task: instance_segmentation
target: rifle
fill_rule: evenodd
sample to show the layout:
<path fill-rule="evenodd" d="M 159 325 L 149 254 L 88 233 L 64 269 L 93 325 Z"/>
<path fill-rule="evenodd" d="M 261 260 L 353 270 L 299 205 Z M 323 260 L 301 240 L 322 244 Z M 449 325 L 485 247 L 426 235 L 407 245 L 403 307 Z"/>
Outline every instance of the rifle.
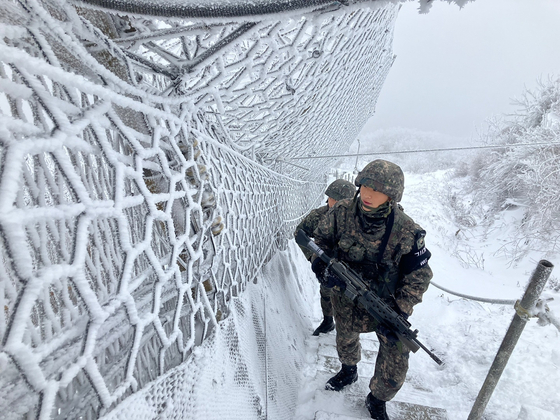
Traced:
<path fill-rule="evenodd" d="M 326 263 L 328 268 L 345 283 L 346 287 L 343 293 L 353 302 L 358 301 L 367 311 L 372 316 L 380 323 L 388 329 L 394 332 L 401 342 L 411 351 L 415 353 L 421 347 L 439 366 L 445 363 L 433 353 L 417 339 L 418 330 L 412 331 L 411 324 L 378 296 L 368 288 L 362 277 L 343 262 L 330 257 L 306 235 L 304 231 L 300 229 L 297 234 L 296 239 L 297 243 L 313 252 Z"/>

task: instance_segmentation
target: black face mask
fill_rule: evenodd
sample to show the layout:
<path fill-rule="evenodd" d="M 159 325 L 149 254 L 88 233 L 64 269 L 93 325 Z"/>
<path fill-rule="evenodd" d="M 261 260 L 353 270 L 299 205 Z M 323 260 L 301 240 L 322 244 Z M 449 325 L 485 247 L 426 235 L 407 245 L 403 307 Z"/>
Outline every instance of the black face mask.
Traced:
<path fill-rule="evenodd" d="M 373 233 L 386 225 L 387 218 L 391 213 L 392 209 L 391 202 L 389 201 L 370 211 L 366 211 L 362 206 L 361 200 L 358 196 L 355 205 L 355 212 L 358 216 L 362 230 L 366 233 Z"/>
<path fill-rule="evenodd" d="M 385 202 L 376 208 L 368 207 L 362 201 L 360 196 L 359 199 L 359 207 L 361 211 L 366 217 L 371 218 L 386 218 L 390 214 L 391 210 L 391 205 L 390 201 Z"/>

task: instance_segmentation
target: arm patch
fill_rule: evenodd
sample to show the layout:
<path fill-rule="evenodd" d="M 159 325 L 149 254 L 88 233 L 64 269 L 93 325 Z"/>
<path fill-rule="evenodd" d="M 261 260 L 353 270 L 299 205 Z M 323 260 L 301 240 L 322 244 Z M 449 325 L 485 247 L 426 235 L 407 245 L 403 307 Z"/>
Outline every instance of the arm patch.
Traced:
<path fill-rule="evenodd" d="M 400 271 L 405 275 L 409 274 L 414 271 L 423 267 L 427 264 L 431 256 L 431 252 L 426 248 L 424 239 L 426 232 L 422 230 L 417 233 L 415 239 L 415 243 L 411 251 L 407 254 L 402 256 L 399 266 L 400 266 Z"/>

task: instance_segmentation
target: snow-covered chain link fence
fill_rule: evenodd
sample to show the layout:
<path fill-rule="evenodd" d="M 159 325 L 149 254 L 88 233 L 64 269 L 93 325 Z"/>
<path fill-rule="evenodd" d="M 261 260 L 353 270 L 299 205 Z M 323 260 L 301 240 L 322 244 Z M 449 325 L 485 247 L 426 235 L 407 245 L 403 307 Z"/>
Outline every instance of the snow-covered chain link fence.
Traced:
<path fill-rule="evenodd" d="M 153 406 L 164 406 L 178 368 L 232 310 L 232 303 L 275 251 L 284 247 L 300 217 L 320 202 L 330 160 L 310 162 L 306 167 L 286 163 L 283 159 L 314 151 L 336 155 L 347 149 L 372 111 L 393 58 L 391 46 L 396 4 L 383 2 L 342 7 L 341 3 L 253 19 L 165 20 L 88 9 L 60 0 L 7 0 L 0 3 L 0 305 L 0 411 L 4 418 L 96 418 L 110 412 L 123 400 L 159 378 L 160 392 L 153 395 Z"/>

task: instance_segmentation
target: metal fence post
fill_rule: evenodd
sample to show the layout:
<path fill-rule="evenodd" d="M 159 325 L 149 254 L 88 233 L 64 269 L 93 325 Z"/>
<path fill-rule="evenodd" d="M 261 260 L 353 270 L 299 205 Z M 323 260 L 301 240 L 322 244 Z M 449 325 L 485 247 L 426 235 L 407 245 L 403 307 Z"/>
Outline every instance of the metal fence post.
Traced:
<path fill-rule="evenodd" d="M 483 413 L 495 388 L 521 334 L 529 317 L 528 313 L 535 305 L 548 279 L 553 268 L 553 264 L 546 260 L 540 260 L 532 276 L 521 301 L 516 303 L 516 313 L 505 336 L 471 411 L 467 420 L 480 420 Z"/>

